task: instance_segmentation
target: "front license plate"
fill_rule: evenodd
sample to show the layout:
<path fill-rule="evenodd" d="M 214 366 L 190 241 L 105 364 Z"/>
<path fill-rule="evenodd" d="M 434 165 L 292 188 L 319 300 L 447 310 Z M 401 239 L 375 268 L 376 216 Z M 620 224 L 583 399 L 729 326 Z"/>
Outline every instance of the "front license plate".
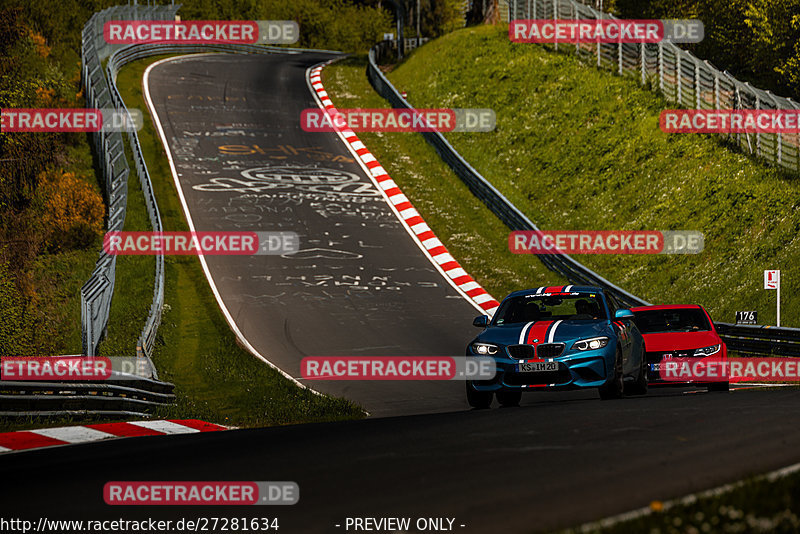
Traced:
<path fill-rule="evenodd" d="M 530 362 L 528 363 L 521 363 L 517 364 L 517 371 L 522 373 L 539 372 L 547 372 L 558 371 L 558 362 Z"/>

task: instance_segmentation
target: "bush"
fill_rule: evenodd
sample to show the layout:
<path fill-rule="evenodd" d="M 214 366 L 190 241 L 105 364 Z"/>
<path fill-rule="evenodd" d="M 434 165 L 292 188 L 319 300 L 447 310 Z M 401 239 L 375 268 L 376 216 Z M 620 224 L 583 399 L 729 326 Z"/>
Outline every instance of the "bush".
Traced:
<path fill-rule="evenodd" d="M 101 196 L 84 180 L 79 179 L 72 173 L 63 173 L 57 171 L 42 174 L 41 179 L 42 185 L 41 190 L 44 197 L 44 222 L 45 242 L 51 251 L 75 248 L 84 248 L 92 244 L 97 237 L 102 234 L 104 226 L 104 208 Z"/>

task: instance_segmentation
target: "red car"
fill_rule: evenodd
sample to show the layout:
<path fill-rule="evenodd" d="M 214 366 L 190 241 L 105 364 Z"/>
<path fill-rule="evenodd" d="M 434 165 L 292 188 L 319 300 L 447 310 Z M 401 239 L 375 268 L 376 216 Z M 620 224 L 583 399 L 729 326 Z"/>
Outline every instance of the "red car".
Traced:
<path fill-rule="evenodd" d="M 727 347 L 718 334 L 709 314 L 701 305 L 656 305 L 630 308 L 634 315 L 634 322 L 644 337 L 649 381 L 650 385 L 691 385 L 707 387 L 711 391 L 728 391 L 730 382 L 721 380 L 704 382 L 693 380 L 680 382 L 673 379 L 665 380 L 662 376 L 662 363 L 664 359 L 679 358 L 684 359 L 705 358 L 727 362 Z"/>

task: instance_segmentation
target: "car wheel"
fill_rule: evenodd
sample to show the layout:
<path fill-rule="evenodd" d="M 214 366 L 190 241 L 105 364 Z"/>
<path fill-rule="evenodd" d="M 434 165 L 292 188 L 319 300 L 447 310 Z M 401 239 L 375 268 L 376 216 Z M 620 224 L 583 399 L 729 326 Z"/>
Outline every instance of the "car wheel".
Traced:
<path fill-rule="evenodd" d="M 468 404 L 472 407 L 478 409 L 485 409 L 490 407 L 493 397 L 493 392 L 489 391 L 477 391 L 468 380 L 466 383 L 466 392 Z"/>
<path fill-rule="evenodd" d="M 501 390 L 496 393 L 497 399 L 501 406 L 506 407 L 519 406 L 521 400 L 522 394 L 522 390 Z"/>
<path fill-rule="evenodd" d="M 614 374 L 610 381 L 599 388 L 599 392 L 601 399 L 606 400 L 623 398 L 624 392 L 623 373 L 621 353 L 618 348 L 616 355 L 614 370 Z"/>
<path fill-rule="evenodd" d="M 648 388 L 648 368 L 644 350 L 644 345 L 641 352 L 642 356 L 640 368 L 636 381 L 627 388 L 626 388 L 625 394 L 636 395 L 646 395 Z"/>
<path fill-rule="evenodd" d="M 718 382 L 709 384 L 708 389 L 709 392 L 728 392 L 730 388 L 729 387 L 729 382 Z"/>

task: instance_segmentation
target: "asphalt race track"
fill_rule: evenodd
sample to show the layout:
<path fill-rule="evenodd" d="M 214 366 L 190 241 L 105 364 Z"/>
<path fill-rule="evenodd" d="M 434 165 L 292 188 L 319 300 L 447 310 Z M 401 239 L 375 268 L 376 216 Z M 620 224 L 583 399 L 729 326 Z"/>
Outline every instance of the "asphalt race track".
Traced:
<path fill-rule="evenodd" d="M 600 402 L 596 392 L 533 393 L 523 398 L 522 407 L 475 411 L 466 409 L 462 383 L 325 383 L 318 388 L 355 399 L 380 416 L 358 421 L 121 440 L 0 455 L 5 515 L 34 519 L 121 519 L 223 517 L 278 517 L 281 532 L 343 533 L 346 517 L 454 517 L 456 532 L 540 532 L 579 524 L 729 482 L 800 461 L 800 388 L 747 389 L 713 394 L 700 390 L 652 389 L 647 396 Z M 477 312 L 431 267 L 333 134 L 306 134 L 297 125 L 300 110 L 314 105 L 304 79 L 305 68 L 327 58 L 318 54 L 267 57 L 205 56 L 166 62 L 151 70 L 151 93 L 167 134 L 196 230 L 291 230 L 303 235 L 306 254 L 296 258 L 269 256 L 208 258 L 210 271 L 224 302 L 247 339 L 271 361 L 297 377 L 300 358 L 307 355 L 459 355 L 474 332 L 470 322 Z M 197 480 L 296 481 L 300 488 L 300 502 L 292 506 L 210 507 L 112 507 L 103 503 L 103 484 L 116 480 Z M 285 188 L 273 166 L 295 176 L 346 176 L 339 184 L 299 179 Z"/>
<path fill-rule="evenodd" d="M 203 55 L 170 60 L 154 67 L 147 78 L 150 94 L 167 139 L 187 205 L 197 231 L 292 231 L 300 235 L 300 252 L 283 256 L 207 256 L 209 270 L 227 309 L 244 336 L 260 354 L 294 377 L 300 377 L 300 360 L 306 356 L 463 356 L 466 344 L 477 333 L 470 323 L 480 312 L 465 300 L 429 262 L 336 134 L 303 131 L 299 123 L 302 110 L 316 107 L 304 77 L 306 69 L 332 56 L 320 54 L 295 55 Z M 311 384 L 315 389 L 353 399 L 374 415 L 394 415 L 459 409 L 464 408 L 463 383 L 423 382 L 328 382 Z"/>
<path fill-rule="evenodd" d="M 456 518 L 456 532 L 532 532 L 573 525 L 731 481 L 800 461 L 800 389 L 784 388 L 684 395 L 678 390 L 656 390 L 644 397 L 605 402 L 588 393 L 530 394 L 524 407 L 370 419 L 353 422 L 307 425 L 151 438 L 135 438 L 0 456 L 0 470 L 5 488 L 3 508 L 18 517 L 81 518 L 279 517 L 282 532 L 344 532 L 345 517 L 427 516 Z M 294 506 L 209 507 L 125 507 L 104 505 L 102 498 L 103 483 L 115 480 L 292 480 L 300 485 L 300 501 Z"/>

